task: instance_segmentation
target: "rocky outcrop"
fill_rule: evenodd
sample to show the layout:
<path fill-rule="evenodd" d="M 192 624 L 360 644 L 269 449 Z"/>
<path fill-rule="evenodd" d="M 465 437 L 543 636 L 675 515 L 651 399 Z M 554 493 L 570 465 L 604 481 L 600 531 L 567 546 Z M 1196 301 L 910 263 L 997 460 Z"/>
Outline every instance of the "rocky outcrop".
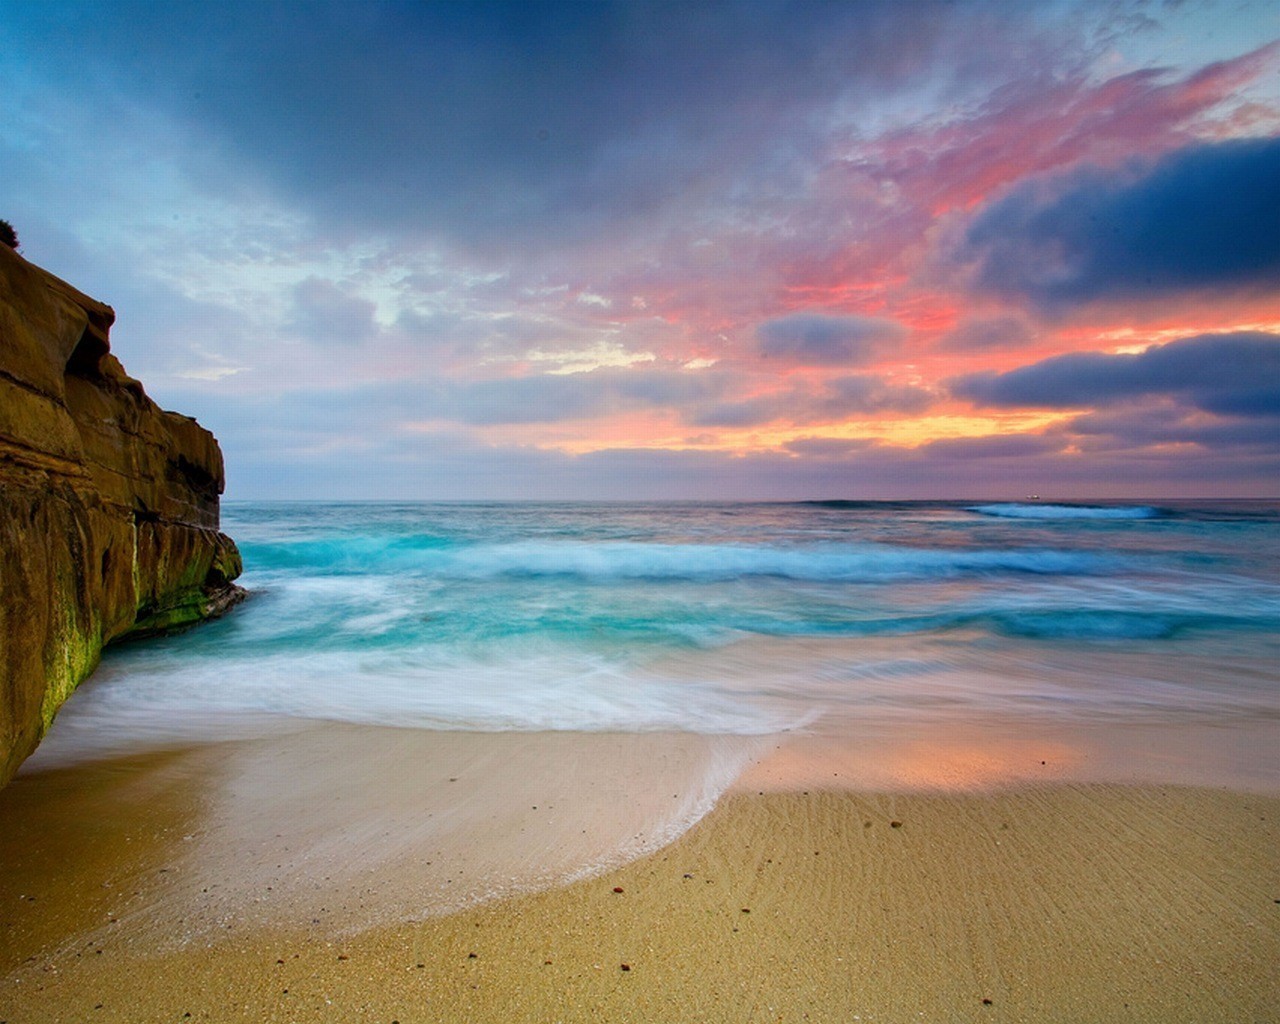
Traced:
<path fill-rule="evenodd" d="M 46 732 L 59 706 L 96 667 L 102 647 L 113 641 L 172 630 L 220 613 L 244 595 L 232 582 L 242 569 L 236 545 L 219 531 L 219 497 L 224 481 L 221 453 L 213 436 L 190 418 L 160 409 L 110 352 L 108 338 L 114 312 L 0 244 L 0 786 L 8 780 Z"/>

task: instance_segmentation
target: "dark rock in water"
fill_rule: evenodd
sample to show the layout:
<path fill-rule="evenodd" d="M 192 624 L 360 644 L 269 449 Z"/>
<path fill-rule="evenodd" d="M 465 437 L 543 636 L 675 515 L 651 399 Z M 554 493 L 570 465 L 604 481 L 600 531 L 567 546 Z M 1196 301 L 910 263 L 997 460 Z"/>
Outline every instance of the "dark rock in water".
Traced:
<path fill-rule="evenodd" d="M 223 612 L 245 595 L 233 582 L 241 570 L 240 556 L 232 540 L 219 532 L 219 498 L 224 486 L 222 455 L 214 438 L 191 418 L 161 410 L 110 352 L 108 334 L 115 312 L 0 245 L 0 785 L 7 781 L 44 735 L 63 700 L 95 669 L 103 646 L 113 641 L 171 631 Z"/>

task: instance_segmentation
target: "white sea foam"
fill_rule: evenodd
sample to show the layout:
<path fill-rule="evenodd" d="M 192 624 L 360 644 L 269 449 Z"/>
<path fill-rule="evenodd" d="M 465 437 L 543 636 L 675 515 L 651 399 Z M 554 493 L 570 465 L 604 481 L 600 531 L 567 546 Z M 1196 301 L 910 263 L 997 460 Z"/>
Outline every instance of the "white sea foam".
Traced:
<path fill-rule="evenodd" d="M 819 713 L 813 708 L 772 706 L 745 698 L 731 680 L 668 677 L 583 652 L 532 652 L 502 660 L 472 658 L 441 650 L 379 652 L 329 651 L 308 653 L 284 652 L 252 659 L 108 658 L 95 678 L 71 699 L 60 718 L 58 731 L 40 750 L 41 761 L 81 760 L 146 746 L 252 737 L 279 727 L 280 722 L 317 720 L 424 729 L 487 732 L 684 732 L 709 735 L 761 736 L 803 727 Z"/>
<path fill-rule="evenodd" d="M 1158 529 L 1134 529 L 1122 519 L 1157 514 L 1152 506 L 1081 507 L 1028 504 L 975 506 L 975 510 L 1016 510 L 994 518 L 957 512 L 955 505 L 920 510 L 796 506 L 485 508 L 403 506 L 372 514 L 365 507 L 252 507 L 245 549 L 252 599 L 225 620 L 170 640 L 109 652 L 97 677 L 68 703 L 40 757 L 255 734 L 285 722 L 331 721 L 439 730 L 626 732 L 670 731 L 748 736 L 807 726 L 821 715 L 1039 712 L 1050 706 L 1084 716 L 1121 709 L 1178 710 L 1168 692 L 1142 676 L 1167 645 L 1169 679 L 1198 666 L 1177 699 L 1197 711 L 1257 705 L 1250 674 L 1206 671 L 1237 648 L 1255 665 L 1274 665 L 1280 609 L 1274 527 L 1266 523 L 1206 523 L 1172 511 Z M 1060 667 L 1083 663 L 1090 647 L 1122 658 L 1107 666 L 1106 684 Z M 1081 522 L 1038 528 L 1017 519 L 1065 511 Z"/>
<path fill-rule="evenodd" d="M 997 549 L 943 549 L 869 543 L 794 546 L 737 544 L 675 544 L 610 541 L 585 542 L 540 540 L 441 548 L 417 548 L 394 544 L 379 546 L 363 542 L 346 545 L 307 542 L 306 565 L 313 571 L 415 573 L 442 579 L 476 579 L 565 576 L 591 580 L 664 580 L 719 581 L 758 577 L 771 577 L 806 581 L 875 582 L 1010 573 L 1052 574 L 1108 572 L 1127 563 L 1110 554 L 1069 550 L 1017 548 Z M 272 550 L 273 558 L 304 562 L 301 551 L 288 555 Z"/>

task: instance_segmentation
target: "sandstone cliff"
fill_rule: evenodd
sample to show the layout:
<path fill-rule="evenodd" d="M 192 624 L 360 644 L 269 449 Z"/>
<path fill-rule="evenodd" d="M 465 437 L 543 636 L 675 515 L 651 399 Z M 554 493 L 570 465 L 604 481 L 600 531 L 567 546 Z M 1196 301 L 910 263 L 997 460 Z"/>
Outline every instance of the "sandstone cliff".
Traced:
<path fill-rule="evenodd" d="M 115 313 L 0 244 L 0 785 L 7 781 L 44 734 L 62 702 L 95 668 L 103 645 L 119 639 L 167 631 L 219 613 L 244 595 L 232 582 L 242 567 L 234 543 L 219 531 L 219 498 L 224 482 L 221 453 L 213 436 L 188 417 L 160 410 L 109 351 L 108 334 Z"/>

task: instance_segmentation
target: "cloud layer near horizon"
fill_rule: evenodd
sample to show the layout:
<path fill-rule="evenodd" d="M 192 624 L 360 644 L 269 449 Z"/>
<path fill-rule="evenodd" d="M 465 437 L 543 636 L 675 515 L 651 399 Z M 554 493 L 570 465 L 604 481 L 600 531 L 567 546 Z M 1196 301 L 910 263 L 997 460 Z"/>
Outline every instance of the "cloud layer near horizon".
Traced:
<path fill-rule="evenodd" d="M 4 6 L 0 162 L 26 255 L 118 308 L 114 348 L 161 403 L 199 416 L 223 441 L 233 497 L 810 497 L 1274 493 L 1280 475 L 1275 386 L 1280 338 L 1280 13 L 1272 5 L 865 3 L 74 4 Z"/>

